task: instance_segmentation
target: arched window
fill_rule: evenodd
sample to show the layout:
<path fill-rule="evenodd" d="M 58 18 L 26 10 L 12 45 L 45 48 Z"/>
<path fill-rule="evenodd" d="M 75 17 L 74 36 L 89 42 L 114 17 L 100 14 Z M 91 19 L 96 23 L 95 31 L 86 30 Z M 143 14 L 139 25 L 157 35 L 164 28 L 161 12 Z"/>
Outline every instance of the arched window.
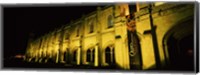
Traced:
<path fill-rule="evenodd" d="M 65 50 L 64 55 L 64 60 L 66 63 L 67 59 L 67 52 Z"/>
<path fill-rule="evenodd" d="M 95 49 L 93 47 L 92 49 L 88 49 L 87 52 L 87 62 L 94 62 L 95 56 Z"/>
<path fill-rule="evenodd" d="M 76 49 L 73 53 L 73 61 L 77 61 L 77 51 Z"/>
<path fill-rule="evenodd" d="M 94 26 L 93 21 L 90 25 L 90 32 L 88 33 L 93 33 L 94 31 Z"/>
<path fill-rule="evenodd" d="M 112 16 L 110 14 L 107 19 L 107 27 L 109 28 L 113 27 L 113 23 Z"/>
<path fill-rule="evenodd" d="M 70 60 L 69 48 L 66 48 L 66 50 L 64 54 L 64 58 L 66 63 L 68 63 Z"/>
<path fill-rule="evenodd" d="M 110 64 L 108 65 L 114 64 L 115 60 L 114 55 L 114 49 L 113 47 L 112 51 L 110 47 L 108 47 L 105 49 L 105 53 L 106 61 L 105 59 L 106 63 Z"/>
<path fill-rule="evenodd" d="M 107 47 L 105 51 L 106 61 L 106 63 L 111 63 L 111 51 L 109 47 Z"/>
<path fill-rule="evenodd" d="M 86 58 L 87 62 L 89 62 L 91 61 L 91 50 L 89 48 L 87 51 L 87 60 Z"/>

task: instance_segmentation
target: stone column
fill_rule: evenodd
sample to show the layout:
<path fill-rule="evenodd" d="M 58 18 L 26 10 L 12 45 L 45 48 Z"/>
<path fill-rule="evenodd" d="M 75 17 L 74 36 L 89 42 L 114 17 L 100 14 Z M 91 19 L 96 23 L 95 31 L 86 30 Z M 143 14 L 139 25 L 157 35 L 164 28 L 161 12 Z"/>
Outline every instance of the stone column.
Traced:
<path fill-rule="evenodd" d="M 95 49 L 95 53 L 94 66 L 97 67 L 98 65 L 98 59 L 99 61 L 98 57 L 99 59 L 98 52 L 98 46 L 96 44 Z"/>

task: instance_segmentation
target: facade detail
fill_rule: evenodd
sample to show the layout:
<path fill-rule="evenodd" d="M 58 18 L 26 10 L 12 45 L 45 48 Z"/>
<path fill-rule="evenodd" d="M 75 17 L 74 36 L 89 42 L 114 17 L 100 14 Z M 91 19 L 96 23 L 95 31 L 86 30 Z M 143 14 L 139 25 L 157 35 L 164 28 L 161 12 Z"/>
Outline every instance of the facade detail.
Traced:
<path fill-rule="evenodd" d="M 101 67 L 114 66 L 121 69 L 133 69 L 142 70 L 160 68 L 169 68 L 166 66 L 170 65 L 170 67 L 177 65 L 176 61 L 177 63 L 185 62 L 182 57 L 188 58 L 186 63 L 191 65 L 186 67 L 191 67 L 192 63 L 192 58 L 195 56 L 188 56 L 183 54 L 190 51 L 194 52 L 193 45 L 186 46 L 182 48 L 187 41 L 191 39 L 190 44 L 193 44 L 193 32 L 194 28 L 193 24 L 194 16 L 194 3 L 189 4 L 163 3 L 156 3 L 148 4 L 142 3 L 137 3 L 133 5 L 129 4 L 119 4 L 108 6 L 106 6 L 103 8 L 98 7 L 97 10 L 74 21 L 50 32 L 39 38 L 29 43 L 27 48 L 26 55 L 26 61 L 31 62 L 49 63 L 47 62 L 60 63 L 74 65 L 82 65 L 96 67 Z M 181 64 L 175 67 L 181 68 L 183 67 L 179 67 L 186 64 Z M 153 7 L 148 7 L 151 5 Z"/>

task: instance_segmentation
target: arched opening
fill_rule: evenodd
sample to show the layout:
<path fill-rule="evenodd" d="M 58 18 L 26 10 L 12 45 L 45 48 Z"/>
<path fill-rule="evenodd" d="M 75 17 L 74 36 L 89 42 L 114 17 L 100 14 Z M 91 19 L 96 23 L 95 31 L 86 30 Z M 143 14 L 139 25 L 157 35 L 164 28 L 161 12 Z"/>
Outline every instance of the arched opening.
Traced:
<path fill-rule="evenodd" d="M 64 53 L 64 59 L 65 63 L 69 64 L 70 60 L 69 48 L 68 47 Z"/>
<path fill-rule="evenodd" d="M 169 63 L 170 67 L 169 68 L 173 70 L 193 70 L 194 66 L 193 68 L 194 64 L 194 56 L 193 54 L 194 50 L 193 45 L 194 47 L 193 36 L 194 35 L 188 35 L 190 36 L 183 37 L 183 38 L 179 40 L 175 38 L 172 36 L 170 36 L 167 42 L 167 48 L 169 56 Z"/>
<path fill-rule="evenodd" d="M 51 62 L 56 63 L 57 55 L 58 53 L 53 51 L 52 49 L 51 60 Z"/>
<path fill-rule="evenodd" d="M 77 60 L 77 51 L 76 49 L 73 53 L 73 62 L 75 62 L 76 64 Z"/>
<path fill-rule="evenodd" d="M 91 48 L 87 50 L 87 59 L 86 60 L 89 64 L 90 65 L 94 65 L 95 57 L 95 49 L 93 48 Z"/>
<path fill-rule="evenodd" d="M 89 48 L 87 51 L 87 60 L 86 58 L 87 62 L 91 62 L 91 50 Z"/>
<path fill-rule="evenodd" d="M 34 56 L 31 60 L 31 62 L 35 62 L 36 58 Z"/>
<path fill-rule="evenodd" d="M 172 70 L 182 70 L 193 71 L 194 69 L 194 43 L 193 22 L 192 20 L 188 20 L 190 21 L 186 21 L 180 24 L 175 26 L 169 30 L 167 34 L 165 35 L 163 43 L 164 45 L 165 53 L 165 57 L 169 60 L 165 60 L 167 61 L 167 69 Z M 168 54 L 168 58 L 166 57 Z"/>
<path fill-rule="evenodd" d="M 42 51 L 41 60 L 42 63 L 44 63 L 46 59 L 46 56 L 44 51 Z"/>
<path fill-rule="evenodd" d="M 111 47 L 107 47 L 105 50 L 105 62 L 110 66 L 115 64 L 114 50 L 113 46 L 111 49 Z"/>
<path fill-rule="evenodd" d="M 67 52 L 65 50 L 64 55 L 64 60 L 66 63 L 67 59 Z"/>
<path fill-rule="evenodd" d="M 105 51 L 106 55 L 106 63 L 110 64 L 111 62 L 111 51 L 109 47 L 107 47 Z"/>
<path fill-rule="evenodd" d="M 62 56 L 62 52 L 60 48 L 58 51 L 58 62 L 61 63 L 63 61 Z"/>

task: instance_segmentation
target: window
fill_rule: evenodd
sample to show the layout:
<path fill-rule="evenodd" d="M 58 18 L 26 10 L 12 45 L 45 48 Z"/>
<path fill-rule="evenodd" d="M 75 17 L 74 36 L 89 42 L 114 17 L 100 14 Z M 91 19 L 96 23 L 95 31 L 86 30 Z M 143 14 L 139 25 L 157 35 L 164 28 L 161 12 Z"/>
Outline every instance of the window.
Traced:
<path fill-rule="evenodd" d="M 64 60 L 66 63 L 67 59 L 67 52 L 65 50 L 64 55 Z"/>
<path fill-rule="evenodd" d="M 87 62 L 94 62 L 95 56 L 95 49 L 94 48 L 92 49 L 88 49 L 87 52 Z"/>
<path fill-rule="evenodd" d="M 77 51 L 76 49 L 73 53 L 73 61 L 77 61 Z"/>
<path fill-rule="evenodd" d="M 91 52 L 89 48 L 87 51 L 87 62 L 90 62 L 91 60 Z"/>
<path fill-rule="evenodd" d="M 107 47 L 105 52 L 106 54 L 105 53 L 106 57 L 106 63 L 111 63 L 111 51 L 109 47 Z"/>
<path fill-rule="evenodd" d="M 115 60 L 114 55 L 114 47 L 112 51 L 110 47 L 107 47 L 105 50 L 105 56 L 106 58 L 105 62 L 109 64 L 109 65 L 114 64 Z"/>
<path fill-rule="evenodd" d="M 94 31 L 94 26 L 92 22 L 90 25 L 90 32 L 88 33 L 93 33 Z"/>
<path fill-rule="evenodd" d="M 64 54 L 64 58 L 66 63 L 68 63 L 70 60 L 69 48 L 66 48 L 66 50 Z"/>
<path fill-rule="evenodd" d="M 107 27 L 109 28 L 113 27 L 113 22 L 112 17 L 113 16 L 109 15 L 107 21 Z"/>

